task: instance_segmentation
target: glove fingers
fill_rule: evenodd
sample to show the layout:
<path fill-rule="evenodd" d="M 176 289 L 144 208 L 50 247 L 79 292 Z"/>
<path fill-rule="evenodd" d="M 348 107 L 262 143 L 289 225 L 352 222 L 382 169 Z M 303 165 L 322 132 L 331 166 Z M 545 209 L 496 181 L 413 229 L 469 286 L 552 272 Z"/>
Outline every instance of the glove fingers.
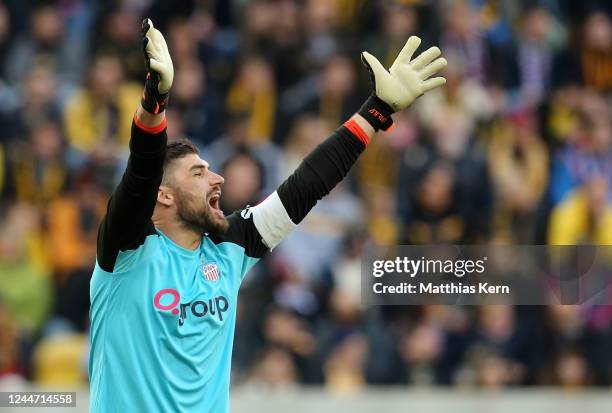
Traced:
<path fill-rule="evenodd" d="M 151 20 L 147 18 L 148 19 L 143 19 L 141 25 L 141 30 L 143 37 L 143 51 L 147 72 L 149 69 L 149 59 L 148 46 L 150 42 L 149 38 L 146 35 L 152 25 L 152 24 Z"/>
<path fill-rule="evenodd" d="M 147 50 L 148 38 L 144 37 L 143 40 L 143 51 L 145 63 L 148 72 L 149 68 L 149 56 L 147 52 Z"/>
<path fill-rule="evenodd" d="M 173 77 L 173 69 L 171 65 L 169 66 L 155 59 L 150 59 L 150 64 L 151 70 L 159 75 L 159 79 L 158 90 L 161 93 L 167 93 L 172 83 Z"/>
<path fill-rule="evenodd" d="M 441 86 L 446 83 L 446 79 L 443 77 L 436 77 L 427 80 L 422 83 L 423 93 L 424 93 L 434 88 Z"/>
<path fill-rule="evenodd" d="M 399 62 L 408 64 L 414 53 L 419 46 L 421 42 L 420 38 L 416 36 L 411 36 L 403 47 L 394 63 Z"/>
<path fill-rule="evenodd" d="M 446 58 L 445 60 L 442 56 L 423 68 L 420 72 L 422 79 L 426 79 L 431 76 L 433 75 L 445 67 L 446 67 L 447 63 Z"/>
<path fill-rule="evenodd" d="M 146 49 L 145 49 L 147 54 L 149 58 L 152 58 L 157 60 L 161 60 L 160 57 L 162 56 L 162 52 L 160 49 L 159 44 L 156 43 L 151 37 L 151 33 L 149 32 L 150 33 L 146 36 L 147 42 Z"/>
<path fill-rule="evenodd" d="M 163 39 L 160 32 L 154 29 L 155 30 L 150 30 L 147 35 L 149 39 L 149 43 L 151 47 L 153 52 L 159 55 L 163 50 L 163 45 L 162 47 L 163 40 L 160 41 L 160 37 Z"/>
<path fill-rule="evenodd" d="M 159 61 L 171 61 L 170 56 L 166 42 L 160 31 L 155 28 L 152 21 L 147 18 L 142 21 L 142 29 L 145 54 L 145 60 L 153 59 Z"/>
<path fill-rule="evenodd" d="M 162 34 L 156 29 L 152 29 L 148 31 L 147 36 L 152 40 L 155 45 L 156 49 L 160 50 L 163 46 L 160 44 L 164 42 Z"/>
<path fill-rule="evenodd" d="M 437 47 L 431 47 L 421 54 L 410 63 L 411 67 L 415 69 L 421 69 L 431 62 L 434 59 L 441 55 L 441 50 Z"/>
<path fill-rule="evenodd" d="M 163 72 L 164 66 L 161 62 L 153 58 L 150 58 L 149 62 L 151 70 L 159 74 Z"/>
<path fill-rule="evenodd" d="M 368 67 L 375 79 L 381 76 L 388 75 L 389 73 L 382 65 L 379 60 L 368 52 L 362 52 L 362 60 Z"/>
<path fill-rule="evenodd" d="M 142 23 L 142 31 L 144 39 L 144 43 L 145 51 L 150 57 L 154 57 L 152 55 L 159 56 L 159 46 L 157 36 L 159 32 L 153 25 L 152 21 L 149 19 L 145 19 Z"/>
<path fill-rule="evenodd" d="M 151 20 L 147 18 L 143 20 L 141 26 L 141 30 L 144 37 L 147 33 L 149 29 L 153 27 L 153 24 Z"/>
<path fill-rule="evenodd" d="M 164 56 L 164 60 L 169 61 L 171 64 L 171 59 L 170 54 L 167 45 L 164 38 L 164 40 L 161 45 L 162 47 L 162 55 Z"/>

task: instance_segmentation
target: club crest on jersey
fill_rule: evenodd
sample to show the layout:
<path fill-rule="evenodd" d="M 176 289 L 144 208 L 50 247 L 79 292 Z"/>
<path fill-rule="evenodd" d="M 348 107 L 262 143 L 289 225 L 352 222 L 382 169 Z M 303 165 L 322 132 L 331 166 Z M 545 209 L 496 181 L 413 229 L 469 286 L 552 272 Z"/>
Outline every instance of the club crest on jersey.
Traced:
<path fill-rule="evenodd" d="M 207 281 L 218 281 L 220 277 L 220 272 L 218 267 L 216 263 L 212 263 L 206 264 L 203 263 L 201 267 L 202 273 L 202 274 Z"/>

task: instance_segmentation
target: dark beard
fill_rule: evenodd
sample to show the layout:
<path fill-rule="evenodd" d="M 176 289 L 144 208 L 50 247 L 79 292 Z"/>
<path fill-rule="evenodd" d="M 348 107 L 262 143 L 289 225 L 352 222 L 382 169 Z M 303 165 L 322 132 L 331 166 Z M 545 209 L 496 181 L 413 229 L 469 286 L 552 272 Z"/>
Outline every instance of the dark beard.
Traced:
<path fill-rule="evenodd" d="M 229 223 L 225 217 L 219 218 L 214 212 L 210 206 L 206 202 L 198 208 L 195 204 L 199 203 L 191 197 L 180 190 L 176 190 L 177 210 L 177 214 L 183 225 L 187 228 L 194 231 L 199 234 L 203 235 L 209 233 L 222 235 L 226 233 L 229 227 Z"/>

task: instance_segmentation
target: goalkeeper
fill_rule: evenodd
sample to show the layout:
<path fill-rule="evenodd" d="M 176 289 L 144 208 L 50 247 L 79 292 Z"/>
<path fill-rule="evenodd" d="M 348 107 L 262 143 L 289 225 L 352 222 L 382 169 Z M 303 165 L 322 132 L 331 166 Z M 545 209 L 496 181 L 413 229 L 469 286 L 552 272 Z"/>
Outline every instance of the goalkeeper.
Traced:
<path fill-rule="evenodd" d="M 374 91 L 357 113 L 307 156 L 295 172 L 261 203 L 226 216 L 218 208 L 224 179 L 212 171 L 191 142 L 182 139 L 167 145 L 165 109 L 173 79 L 173 66 L 164 38 L 148 19 L 143 25 L 147 79 L 142 99 L 133 120 L 129 162 L 121 181 L 109 201 L 106 214 L 100 226 L 97 243 L 97 259 L 91 282 L 90 412 L 206 412 L 221 413 L 229 411 L 230 366 L 239 286 L 246 273 L 262 256 L 275 247 L 346 174 L 378 130 L 387 130 L 393 125 L 391 114 L 405 108 L 420 95 L 446 82 L 442 77 L 431 77 L 447 65 L 436 46 L 412 59 L 420 41 L 416 36 L 410 38 L 389 70 L 385 69 L 375 57 L 365 52 L 361 58 L 370 72 Z"/>

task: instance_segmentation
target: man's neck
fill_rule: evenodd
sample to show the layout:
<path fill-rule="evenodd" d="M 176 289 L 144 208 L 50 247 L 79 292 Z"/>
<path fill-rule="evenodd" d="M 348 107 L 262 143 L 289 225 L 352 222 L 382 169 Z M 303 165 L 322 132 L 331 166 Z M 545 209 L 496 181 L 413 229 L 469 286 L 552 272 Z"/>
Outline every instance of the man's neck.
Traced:
<path fill-rule="evenodd" d="M 186 228 L 177 222 L 154 221 L 154 225 L 176 244 L 188 250 L 196 250 L 199 246 L 202 239 L 202 235 L 192 230 Z"/>

